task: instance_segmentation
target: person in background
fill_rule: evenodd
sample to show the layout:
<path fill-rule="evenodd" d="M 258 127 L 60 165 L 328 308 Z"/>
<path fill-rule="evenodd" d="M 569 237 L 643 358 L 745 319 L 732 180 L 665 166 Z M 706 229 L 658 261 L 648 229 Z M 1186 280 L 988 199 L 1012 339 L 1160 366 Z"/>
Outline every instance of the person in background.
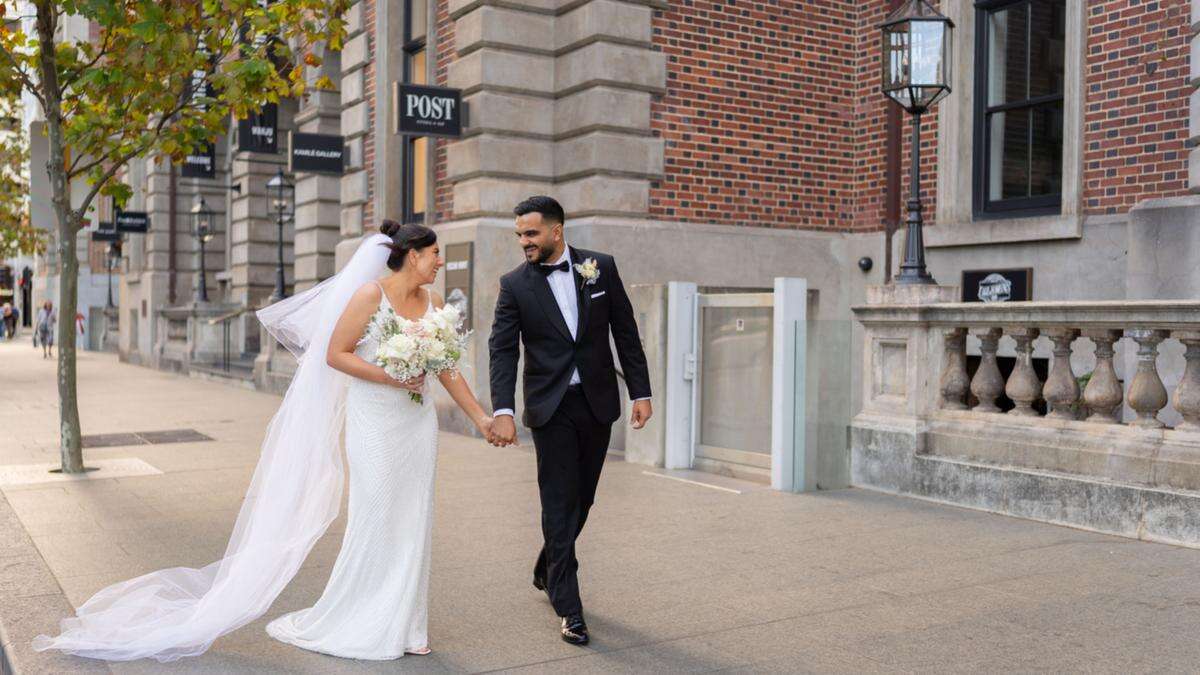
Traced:
<path fill-rule="evenodd" d="M 41 344 L 43 349 L 43 358 L 51 358 L 53 355 L 53 349 L 56 318 L 52 301 L 46 300 L 38 313 L 35 325 L 36 337 L 36 344 Z"/>
<path fill-rule="evenodd" d="M 8 326 L 8 339 L 15 339 L 18 330 L 21 325 L 20 320 L 21 315 L 19 307 L 13 306 L 12 309 L 12 314 L 11 321 Z"/>
<path fill-rule="evenodd" d="M 12 307 L 9 303 L 5 303 L 0 309 L 0 340 L 10 339 L 10 328 L 9 328 L 12 317 Z"/>

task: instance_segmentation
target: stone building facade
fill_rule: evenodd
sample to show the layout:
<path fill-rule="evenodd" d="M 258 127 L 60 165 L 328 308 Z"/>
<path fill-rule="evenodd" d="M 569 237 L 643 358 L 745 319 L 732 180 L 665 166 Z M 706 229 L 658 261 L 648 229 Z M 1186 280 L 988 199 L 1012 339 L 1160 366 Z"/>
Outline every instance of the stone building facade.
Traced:
<path fill-rule="evenodd" d="M 280 106 L 280 136 L 289 129 L 343 134 L 348 155 L 344 176 L 295 175 L 295 218 L 284 227 L 284 265 L 289 293 L 328 277 L 382 217 L 426 222 L 446 244 L 473 244 L 471 323 L 477 333 L 466 371 L 475 389 L 487 401 L 486 338 L 499 276 L 523 260 L 511 234 L 513 204 L 532 193 L 552 194 L 566 206 L 570 243 L 615 254 L 628 285 L 684 281 L 718 288 L 769 289 L 775 277 L 805 277 L 815 298 L 811 313 L 848 341 L 862 341 L 849 309 L 886 277 L 886 231 L 907 188 L 909 119 L 891 110 L 880 93 L 879 25 L 894 3 L 748 0 L 359 0 L 349 10 L 346 46 L 309 77 L 329 75 L 339 88 Z M 942 284 L 958 284 L 965 269 L 1032 268 L 1034 300 L 1191 298 L 1200 293 L 1200 271 L 1190 261 L 1200 252 L 1200 0 L 1191 3 L 1048 0 L 978 3 L 973 0 L 941 0 L 939 9 L 956 23 L 952 92 L 925 121 L 921 135 L 929 269 Z M 120 352 L 129 361 L 235 377 L 277 389 L 288 381 L 288 359 L 262 340 L 251 313 L 273 292 L 277 228 L 265 186 L 285 155 L 237 152 L 231 138 L 218 142 L 216 179 L 181 179 L 168 164 L 148 159 L 129 170 L 135 204 L 151 214 L 151 232 L 131 237 L 121 290 Z M 461 139 L 411 139 L 395 134 L 392 89 L 398 80 L 459 88 L 469 112 Z M 220 234 L 208 247 L 209 305 L 193 304 L 197 256 L 187 214 L 200 194 L 220 214 Z M 847 392 L 845 419 L 860 405 L 852 350 L 827 345 Z M 844 458 L 831 461 L 822 485 L 845 485 L 850 474 Z M 228 341 L 232 366 L 215 372 Z"/>

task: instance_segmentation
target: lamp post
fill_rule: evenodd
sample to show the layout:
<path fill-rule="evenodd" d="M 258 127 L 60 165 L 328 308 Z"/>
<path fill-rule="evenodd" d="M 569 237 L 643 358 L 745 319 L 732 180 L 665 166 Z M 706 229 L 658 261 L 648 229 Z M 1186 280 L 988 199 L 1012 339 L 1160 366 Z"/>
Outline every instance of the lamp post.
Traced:
<path fill-rule="evenodd" d="M 284 235 L 284 225 L 292 204 L 294 185 L 286 179 L 282 166 L 267 183 L 267 188 L 277 214 L 278 238 L 278 257 L 276 275 L 276 286 L 270 300 L 277 301 L 286 297 L 285 283 L 283 239 Z"/>
<path fill-rule="evenodd" d="M 199 277 L 195 294 L 195 303 L 208 303 L 205 261 L 205 246 L 214 236 L 213 219 L 214 213 L 207 205 L 202 194 L 191 210 L 193 234 L 199 243 Z"/>
<path fill-rule="evenodd" d="M 950 93 L 950 54 L 953 23 L 924 0 L 908 0 L 884 20 L 882 27 L 882 57 L 883 93 L 913 116 L 910 177 L 910 196 L 907 202 L 906 232 L 904 258 L 894 282 L 898 284 L 935 284 L 934 280 L 926 269 L 922 229 L 923 225 L 920 189 L 920 117 L 937 102 Z"/>

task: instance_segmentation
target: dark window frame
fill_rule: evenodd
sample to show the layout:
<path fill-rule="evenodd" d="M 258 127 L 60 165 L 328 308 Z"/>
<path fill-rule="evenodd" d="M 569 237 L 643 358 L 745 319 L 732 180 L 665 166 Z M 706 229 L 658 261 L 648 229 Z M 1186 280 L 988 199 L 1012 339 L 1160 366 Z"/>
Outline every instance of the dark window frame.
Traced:
<path fill-rule="evenodd" d="M 403 223 L 424 223 L 425 212 L 413 212 L 415 180 L 415 154 L 412 146 L 417 137 L 403 136 L 401 148 L 401 177 L 403 188 L 401 197 L 403 218 Z M 413 33 L 412 29 L 413 3 L 418 2 L 426 2 L 426 0 L 404 0 L 403 5 L 404 18 L 403 65 L 402 81 L 406 83 L 412 82 L 412 64 L 414 55 L 427 48 L 427 36 L 422 36 L 414 39 L 410 37 Z M 426 60 L 430 56 L 426 50 Z"/>
<path fill-rule="evenodd" d="M 988 63 L 989 49 L 987 25 L 989 15 L 998 11 L 1021 5 L 1028 5 L 1037 0 L 976 0 L 975 5 L 975 25 L 976 29 L 974 70 L 973 153 L 973 202 L 975 218 L 979 220 L 1060 214 L 1062 206 L 1061 174 L 1059 192 L 1054 194 L 993 200 L 989 198 L 990 168 L 988 153 L 990 146 L 991 126 L 989 122 L 991 114 L 1012 110 L 1034 110 L 1044 105 L 1057 102 L 1065 104 L 1065 92 L 1040 96 L 993 106 L 988 106 Z M 1031 63 L 1028 52 L 1032 47 L 1032 40 L 1026 40 L 1026 82 L 1028 82 Z M 1032 163 L 1033 127 L 1030 123 L 1027 145 Z"/>

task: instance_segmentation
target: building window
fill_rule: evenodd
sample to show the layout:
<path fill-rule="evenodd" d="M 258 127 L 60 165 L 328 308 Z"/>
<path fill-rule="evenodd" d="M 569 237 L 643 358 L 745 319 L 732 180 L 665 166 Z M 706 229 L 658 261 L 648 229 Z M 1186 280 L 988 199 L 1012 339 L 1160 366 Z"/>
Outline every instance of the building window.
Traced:
<path fill-rule="evenodd" d="M 404 187 L 403 203 L 406 222 L 420 222 L 424 220 L 426 208 L 426 191 L 429 164 L 428 141 L 426 137 L 405 138 L 402 167 Z M 404 66 L 404 81 L 413 84 L 427 84 L 426 71 L 427 46 L 426 27 L 428 5 L 426 0 L 404 0 L 405 19 Z"/>
<path fill-rule="evenodd" d="M 976 2 L 974 201 L 976 214 L 1024 216 L 1039 213 L 1059 213 L 1062 204 L 1065 66 L 1065 0 L 988 0 Z"/>

